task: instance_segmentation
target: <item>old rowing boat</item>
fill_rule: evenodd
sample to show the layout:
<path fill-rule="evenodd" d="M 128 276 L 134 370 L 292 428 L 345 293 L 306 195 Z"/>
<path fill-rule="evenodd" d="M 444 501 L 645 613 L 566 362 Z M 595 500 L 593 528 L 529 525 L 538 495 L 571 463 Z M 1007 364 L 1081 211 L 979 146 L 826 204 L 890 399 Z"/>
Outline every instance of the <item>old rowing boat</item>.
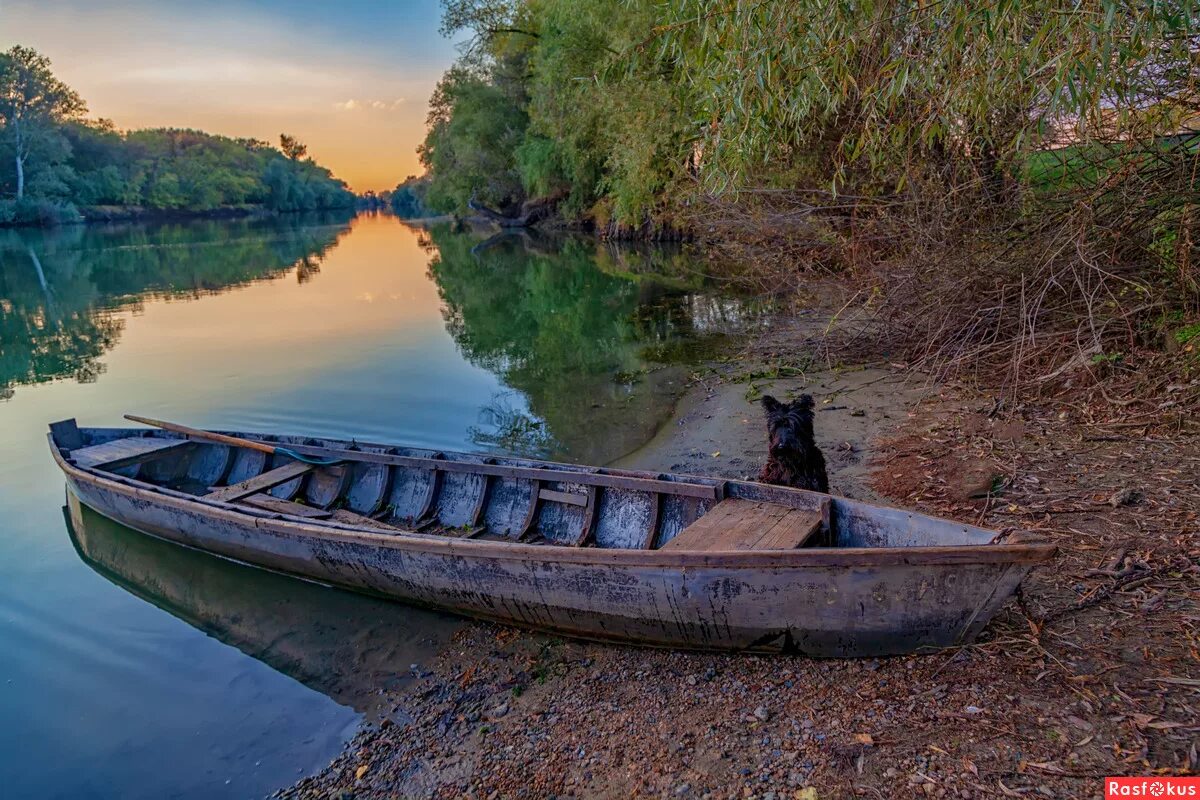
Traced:
<path fill-rule="evenodd" d="M 482 618 L 581 637 L 680 648 L 793 653 L 834 657 L 900 654 L 970 642 L 1008 599 L 1032 566 L 1053 557 L 1055 548 L 965 524 L 833 496 L 742 481 L 589 467 L 330 439 L 212 432 L 148 420 L 169 429 L 81 428 L 69 420 L 51 425 L 50 447 L 75 496 L 101 514 L 144 533 L 241 562 L 316 581 Z"/>

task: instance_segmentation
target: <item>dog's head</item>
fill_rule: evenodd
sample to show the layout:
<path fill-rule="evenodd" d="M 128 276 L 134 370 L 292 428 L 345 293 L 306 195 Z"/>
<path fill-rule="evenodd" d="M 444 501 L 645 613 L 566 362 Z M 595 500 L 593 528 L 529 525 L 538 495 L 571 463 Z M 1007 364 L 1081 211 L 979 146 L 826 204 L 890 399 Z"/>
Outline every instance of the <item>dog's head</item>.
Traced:
<path fill-rule="evenodd" d="M 771 396 L 764 396 L 761 401 L 768 421 L 769 447 L 772 454 L 802 449 L 813 441 L 813 417 L 814 401 L 811 395 L 803 394 L 790 403 L 782 403 Z"/>

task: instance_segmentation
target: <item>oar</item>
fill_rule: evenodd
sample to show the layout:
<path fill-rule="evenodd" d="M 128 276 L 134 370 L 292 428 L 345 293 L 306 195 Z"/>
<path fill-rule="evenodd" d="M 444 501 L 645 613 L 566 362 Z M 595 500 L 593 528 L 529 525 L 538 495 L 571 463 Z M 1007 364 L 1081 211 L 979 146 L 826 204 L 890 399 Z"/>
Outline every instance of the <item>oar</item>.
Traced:
<path fill-rule="evenodd" d="M 322 459 L 303 455 L 285 447 L 277 446 L 271 444 L 189 427 L 180 424 L 127 414 L 123 417 L 128 420 L 186 435 L 190 437 L 259 451 L 270 454 L 278 454 L 301 462 L 318 466 L 330 466 L 342 463 L 341 459 Z"/>

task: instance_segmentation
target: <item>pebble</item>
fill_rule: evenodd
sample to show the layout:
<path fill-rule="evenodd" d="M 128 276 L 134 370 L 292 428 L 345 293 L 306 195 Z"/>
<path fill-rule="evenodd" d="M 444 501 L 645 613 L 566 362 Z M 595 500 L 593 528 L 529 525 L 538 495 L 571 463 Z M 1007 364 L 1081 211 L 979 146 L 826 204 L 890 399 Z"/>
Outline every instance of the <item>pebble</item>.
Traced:
<path fill-rule="evenodd" d="M 770 718 L 770 711 L 764 706 L 759 706 L 753 712 L 755 717 L 761 721 L 768 721 Z"/>
<path fill-rule="evenodd" d="M 677 796 L 683 796 L 689 793 L 691 789 L 690 784 L 684 783 L 675 788 L 674 794 Z"/>

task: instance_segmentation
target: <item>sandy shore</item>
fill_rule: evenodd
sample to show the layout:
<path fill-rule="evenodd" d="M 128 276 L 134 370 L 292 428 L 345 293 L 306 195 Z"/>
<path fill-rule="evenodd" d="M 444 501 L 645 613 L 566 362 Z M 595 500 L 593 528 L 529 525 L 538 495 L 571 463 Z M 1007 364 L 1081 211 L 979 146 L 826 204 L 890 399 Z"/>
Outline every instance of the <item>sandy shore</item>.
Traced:
<path fill-rule="evenodd" d="M 974 645 L 927 656 L 868 660 L 827 660 L 670 652 L 576 642 L 483 623 L 466 623 L 436 659 L 416 667 L 417 683 L 386 698 L 394 717 L 364 729 L 331 766 L 280 794 L 296 798 L 712 797 L 810 800 L 832 797 L 1100 797 L 1102 776 L 1196 770 L 1200 571 L 1194 549 L 1199 491 L 1181 463 L 1200 465 L 1195 438 L 1101 426 L 1055 407 L 1028 404 L 1007 419 L 997 416 L 991 399 L 965 390 L 927 387 L 898 367 L 779 368 L 794 363 L 811 327 L 799 319 L 788 332 L 775 331 L 705 375 L 682 398 L 671 421 L 649 443 L 619 461 L 626 466 L 739 477 L 756 475 L 767 452 L 758 394 L 812 393 L 818 405 L 816 428 L 836 493 L 908 506 L 1001 528 L 1028 528 L 1061 545 L 1062 559 L 1025 581 L 1025 606 L 1010 605 Z M 1139 491 L 1136 503 L 1111 505 L 1105 498 L 1132 481 Z"/>
<path fill-rule="evenodd" d="M 815 426 L 818 443 L 825 455 L 833 493 L 860 499 L 879 499 L 867 480 L 875 442 L 895 431 L 921 399 L 929 396 L 932 390 L 907 374 L 893 369 L 861 367 L 839 370 L 822 370 L 805 376 L 770 380 L 751 383 L 720 381 L 694 384 L 678 403 L 673 417 L 647 444 L 615 462 L 619 467 L 755 479 L 767 458 L 767 438 L 763 412 L 757 396 L 762 390 L 785 401 L 803 393 L 812 394 L 817 405 Z"/>

